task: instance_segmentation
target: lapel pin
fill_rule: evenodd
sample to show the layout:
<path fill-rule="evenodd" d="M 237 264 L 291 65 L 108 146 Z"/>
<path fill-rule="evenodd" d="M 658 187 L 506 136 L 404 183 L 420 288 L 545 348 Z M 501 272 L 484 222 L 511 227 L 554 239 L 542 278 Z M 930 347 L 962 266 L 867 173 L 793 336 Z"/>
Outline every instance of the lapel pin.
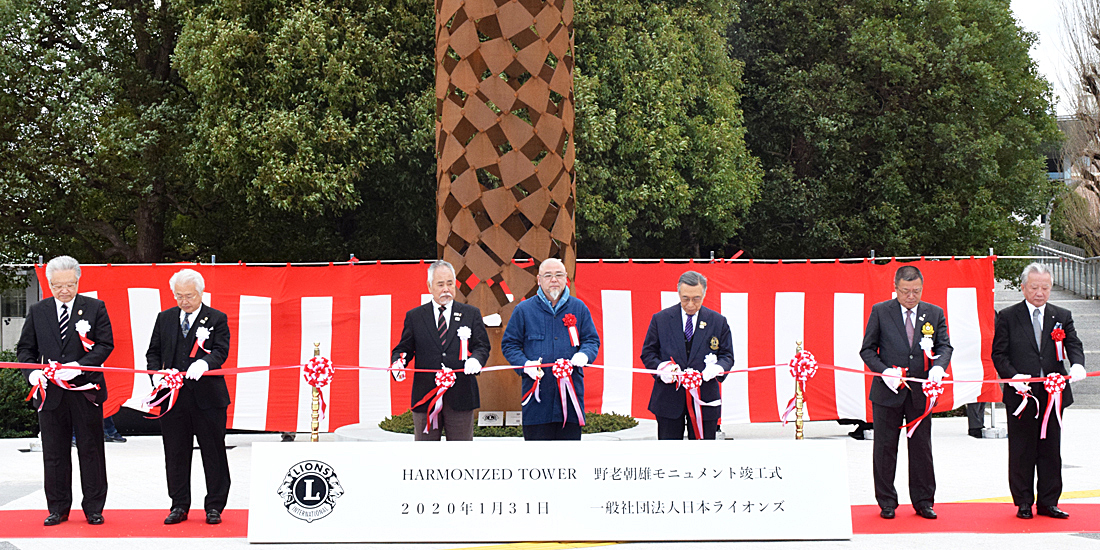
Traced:
<path fill-rule="evenodd" d="M 83 314 L 82 310 L 78 310 L 78 315 L 82 315 Z"/>
<path fill-rule="evenodd" d="M 704 329 L 706 327 L 707 323 L 704 321 L 700 321 L 699 326 L 700 329 Z"/>

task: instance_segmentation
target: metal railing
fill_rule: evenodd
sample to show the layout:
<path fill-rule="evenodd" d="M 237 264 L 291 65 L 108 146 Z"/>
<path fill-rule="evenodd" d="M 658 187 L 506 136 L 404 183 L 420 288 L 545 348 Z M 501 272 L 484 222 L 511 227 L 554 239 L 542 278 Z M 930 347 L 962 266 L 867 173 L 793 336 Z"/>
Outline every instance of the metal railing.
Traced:
<path fill-rule="evenodd" d="M 1040 239 L 1039 243 L 1031 245 L 1031 253 L 1036 256 L 1053 256 L 1057 259 L 1047 261 L 1051 267 L 1053 283 L 1067 290 L 1089 299 L 1100 298 L 1100 257 L 1086 257 L 1087 252 L 1079 248 L 1047 239 Z"/>

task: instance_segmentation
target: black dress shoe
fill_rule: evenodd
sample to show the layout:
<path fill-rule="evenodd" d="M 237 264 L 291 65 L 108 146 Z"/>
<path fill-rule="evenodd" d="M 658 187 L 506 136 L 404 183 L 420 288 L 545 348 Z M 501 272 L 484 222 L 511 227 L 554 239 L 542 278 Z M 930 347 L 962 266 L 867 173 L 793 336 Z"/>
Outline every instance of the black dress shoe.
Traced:
<path fill-rule="evenodd" d="M 222 520 L 220 512 L 216 510 L 210 510 L 206 512 L 206 524 L 221 524 Z"/>
<path fill-rule="evenodd" d="M 858 440 L 865 440 L 864 430 L 858 428 L 847 434 L 852 438 Z"/>
<path fill-rule="evenodd" d="M 87 523 L 91 525 L 101 525 L 104 523 L 104 519 L 101 513 L 92 513 L 87 515 Z"/>
<path fill-rule="evenodd" d="M 968 429 L 968 436 L 980 439 L 983 438 L 983 429 L 980 428 L 976 429 Z"/>
<path fill-rule="evenodd" d="M 882 508 L 880 512 L 880 517 L 884 519 L 895 519 L 895 508 Z"/>
<path fill-rule="evenodd" d="M 44 526 L 55 526 L 63 522 L 68 520 L 68 514 L 51 513 L 44 521 Z"/>
<path fill-rule="evenodd" d="M 1036 511 L 1039 515 L 1059 519 L 1069 519 L 1069 514 L 1061 510 L 1056 506 L 1037 506 Z"/>
<path fill-rule="evenodd" d="M 173 508 L 165 519 L 164 524 L 168 525 L 177 524 L 183 521 L 186 521 L 188 517 L 188 511 L 181 508 Z"/>
<path fill-rule="evenodd" d="M 1023 519 L 1032 519 L 1033 516 L 1030 505 L 1022 506 L 1024 505 L 1018 507 L 1018 511 L 1016 517 Z"/>
<path fill-rule="evenodd" d="M 926 506 L 927 507 L 922 507 L 917 510 L 917 514 L 926 519 L 937 519 L 937 515 L 933 508 Z"/>

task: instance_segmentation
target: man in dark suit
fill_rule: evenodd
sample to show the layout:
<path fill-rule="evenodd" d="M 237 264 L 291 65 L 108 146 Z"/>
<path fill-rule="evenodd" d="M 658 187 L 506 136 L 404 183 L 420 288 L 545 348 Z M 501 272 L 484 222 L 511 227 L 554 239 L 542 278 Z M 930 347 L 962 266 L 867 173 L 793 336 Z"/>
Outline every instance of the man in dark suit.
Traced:
<path fill-rule="evenodd" d="M 1071 382 L 1085 378 L 1083 345 L 1076 333 L 1070 311 L 1047 302 L 1052 284 L 1052 277 L 1048 267 L 1033 262 L 1024 269 L 1020 281 L 1025 300 L 1005 308 L 997 314 L 991 356 L 999 377 L 1003 379 L 1041 378 L 1054 373 L 1067 375 L 1064 358 L 1072 363 L 1068 374 Z M 1009 483 L 1018 518 L 1032 519 L 1031 505 L 1037 498 L 1037 514 L 1064 519 L 1070 516 L 1057 507 L 1062 489 L 1060 447 L 1061 427 L 1052 410 L 1049 418 L 1045 417 L 1049 396 L 1042 382 L 1014 382 L 1003 389 L 1003 400 L 1008 411 Z M 1051 334 L 1056 327 L 1062 330 L 1063 359 L 1059 359 L 1055 340 Z M 1034 401 L 1026 406 L 1018 417 L 1013 415 L 1028 392 L 1038 400 L 1036 411 Z M 1062 408 L 1068 407 L 1074 400 L 1068 384 L 1062 393 Z M 1042 436 L 1043 422 L 1046 422 L 1046 435 Z M 1035 488 L 1037 472 L 1037 495 Z"/>
<path fill-rule="evenodd" d="M 415 359 L 417 368 L 425 371 L 414 373 L 411 400 L 414 423 L 414 435 L 416 441 L 439 441 L 444 431 L 448 441 L 469 441 L 473 439 L 474 421 L 474 410 L 480 407 L 479 390 L 476 377 L 489 357 L 491 347 L 479 308 L 453 301 L 456 289 L 454 268 L 449 262 L 438 260 L 428 267 L 428 287 L 432 295 L 432 301 L 407 311 L 400 340 L 392 351 L 392 374 L 399 383 L 405 379 L 404 367 Z M 435 374 L 436 369 L 455 372 L 455 383 L 444 394 L 437 424 L 429 427 L 431 398 L 424 399 L 436 387 Z M 466 357 L 462 356 L 463 340 L 466 341 Z"/>
<path fill-rule="evenodd" d="M 950 345 L 944 313 L 940 307 L 922 302 L 923 276 L 915 266 L 903 266 L 896 271 L 894 283 L 897 298 L 873 305 L 859 356 L 872 371 L 885 375 L 872 380 L 869 398 L 872 403 L 874 437 L 873 464 L 876 499 L 881 509 L 880 517 L 893 520 L 898 501 L 894 483 L 901 426 L 921 416 L 926 409 L 926 399 L 919 381 L 903 382 L 901 377 L 942 381 L 953 350 Z M 908 440 L 909 489 L 912 505 L 919 515 L 928 519 L 935 519 L 934 504 L 935 482 L 931 443 L 931 417 L 922 420 Z M 926 361 L 925 350 L 929 351 L 934 359 Z"/>
<path fill-rule="evenodd" d="M 715 440 L 718 421 L 721 416 L 720 385 L 734 362 L 731 331 L 724 316 L 702 305 L 705 297 L 707 281 L 703 275 L 694 271 L 686 271 L 678 280 L 677 287 L 680 303 L 653 314 L 643 345 L 640 358 L 647 369 L 657 369 L 648 409 L 656 416 L 659 440 L 682 440 L 686 426 L 689 439 L 698 439 L 691 422 L 686 397 L 687 390 L 677 382 L 677 376 L 689 369 L 701 372 L 703 381 L 699 389 L 699 396 L 704 403 L 715 403 L 701 407 L 702 427 L 702 439 Z"/>
<path fill-rule="evenodd" d="M 172 408 L 160 418 L 169 496 L 172 502 L 165 524 L 175 524 L 187 519 L 191 503 L 191 468 L 194 439 L 198 441 L 206 481 L 207 493 L 204 503 L 207 524 L 218 524 L 227 501 L 231 481 L 225 446 L 227 411 L 231 399 L 223 376 L 202 376 L 211 369 L 220 369 L 228 356 L 231 338 L 226 314 L 203 304 L 204 278 L 196 270 L 184 269 L 171 276 L 169 283 L 178 305 L 158 314 L 146 356 L 148 369 L 174 373 L 186 371 L 185 380 Z M 167 400 L 161 406 L 167 408 Z"/>
<path fill-rule="evenodd" d="M 48 380 L 42 369 L 22 369 L 32 387 L 41 385 L 46 388 L 44 404 L 36 394 L 34 404 L 39 410 L 39 422 L 43 447 L 44 487 L 49 513 L 43 525 L 53 526 L 67 520 L 72 505 L 72 476 L 71 441 L 75 433 L 83 497 L 82 508 L 89 524 L 98 525 L 104 522 L 102 514 L 107 492 L 107 482 L 104 451 L 102 406 L 108 395 L 102 372 L 82 372 L 80 366 L 101 366 L 113 351 L 113 334 L 104 301 L 77 294 L 81 272 L 79 262 L 68 256 L 60 256 L 49 261 L 44 271 L 53 295 L 31 306 L 17 345 L 18 362 L 45 364 L 52 360 L 68 368 L 59 369 L 54 380 Z M 55 383 L 60 379 L 77 392 L 66 389 Z"/>

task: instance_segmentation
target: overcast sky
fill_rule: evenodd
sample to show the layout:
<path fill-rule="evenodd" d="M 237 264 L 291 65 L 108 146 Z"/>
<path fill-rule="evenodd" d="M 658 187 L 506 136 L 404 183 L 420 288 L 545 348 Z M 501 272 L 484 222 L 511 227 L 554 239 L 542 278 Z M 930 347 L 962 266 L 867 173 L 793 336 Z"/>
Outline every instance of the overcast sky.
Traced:
<path fill-rule="evenodd" d="M 1032 47 L 1031 54 L 1041 72 L 1051 83 L 1056 96 L 1057 104 L 1056 108 L 1059 115 L 1071 115 L 1069 106 L 1063 98 L 1066 94 L 1063 87 L 1070 79 L 1069 64 L 1064 54 L 1060 36 L 1062 32 L 1061 23 L 1061 3 L 1071 0 L 1011 0 L 1011 8 L 1019 24 L 1026 30 L 1038 34 L 1039 42 Z"/>

